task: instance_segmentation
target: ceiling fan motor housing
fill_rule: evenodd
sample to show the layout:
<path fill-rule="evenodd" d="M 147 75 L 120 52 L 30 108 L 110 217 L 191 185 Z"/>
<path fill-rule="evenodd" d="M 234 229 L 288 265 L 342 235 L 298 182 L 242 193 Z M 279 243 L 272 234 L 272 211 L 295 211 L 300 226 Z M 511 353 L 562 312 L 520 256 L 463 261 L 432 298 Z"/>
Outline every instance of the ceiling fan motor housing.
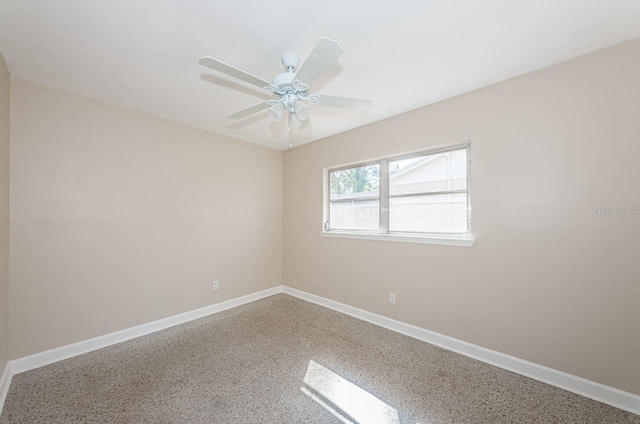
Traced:
<path fill-rule="evenodd" d="M 273 80 L 272 84 L 278 87 L 279 91 L 284 93 L 289 91 L 293 92 L 294 90 L 292 83 L 295 77 L 295 73 L 282 73 L 275 76 Z"/>

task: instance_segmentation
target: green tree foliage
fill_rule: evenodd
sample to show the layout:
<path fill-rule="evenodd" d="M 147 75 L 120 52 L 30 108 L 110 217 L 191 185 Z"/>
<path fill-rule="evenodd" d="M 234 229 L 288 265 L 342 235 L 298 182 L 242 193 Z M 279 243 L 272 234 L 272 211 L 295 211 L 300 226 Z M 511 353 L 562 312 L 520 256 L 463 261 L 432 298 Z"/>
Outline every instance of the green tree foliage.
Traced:
<path fill-rule="evenodd" d="M 331 195 L 340 195 L 367 192 L 372 192 L 378 190 L 379 182 L 379 165 L 371 165 L 362 167 L 336 171 L 331 173 Z"/>
<path fill-rule="evenodd" d="M 331 195 L 341 195 L 366 192 L 373 192 L 378 190 L 380 177 L 379 169 L 379 165 L 372 165 L 368 166 L 337 171 L 331 173 Z M 399 163 L 389 162 L 389 172 L 391 174 L 399 169 Z"/>

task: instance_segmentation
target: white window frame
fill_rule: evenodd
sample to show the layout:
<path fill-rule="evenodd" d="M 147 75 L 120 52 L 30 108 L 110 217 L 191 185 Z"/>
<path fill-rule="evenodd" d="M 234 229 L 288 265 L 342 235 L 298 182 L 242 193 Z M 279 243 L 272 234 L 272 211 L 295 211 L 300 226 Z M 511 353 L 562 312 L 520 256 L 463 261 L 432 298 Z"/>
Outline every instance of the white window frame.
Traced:
<path fill-rule="evenodd" d="M 321 235 L 327 237 L 349 238 L 394 241 L 465 246 L 471 247 L 476 241 L 472 235 L 471 228 L 471 141 L 462 143 L 396 155 L 338 166 L 323 169 L 323 219 Z M 407 194 L 389 196 L 389 180 L 388 167 L 389 161 L 400 160 L 452 151 L 467 149 L 467 189 L 453 189 L 424 193 L 413 193 L 408 196 L 467 193 L 467 233 L 435 233 L 413 232 L 389 232 L 389 198 L 394 197 L 407 197 Z M 380 168 L 379 196 L 380 202 L 380 229 L 376 231 L 364 231 L 333 229 L 329 229 L 330 217 L 330 174 L 336 171 L 378 164 Z"/>

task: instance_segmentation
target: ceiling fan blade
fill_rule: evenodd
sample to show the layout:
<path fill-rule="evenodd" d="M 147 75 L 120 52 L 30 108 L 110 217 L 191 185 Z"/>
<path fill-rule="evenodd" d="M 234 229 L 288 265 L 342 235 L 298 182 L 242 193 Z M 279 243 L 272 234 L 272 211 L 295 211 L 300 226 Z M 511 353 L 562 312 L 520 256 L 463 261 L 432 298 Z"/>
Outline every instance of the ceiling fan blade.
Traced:
<path fill-rule="evenodd" d="M 200 64 L 207 67 L 257 86 L 261 88 L 267 87 L 270 83 L 262 79 L 225 63 L 211 57 L 202 57 L 198 59 Z"/>
<path fill-rule="evenodd" d="M 301 82 L 310 86 L 334 63 L 341 57 L 344 52 L 343 48 L 335 41 L 326 38 L 322 38 L 315 47 L 308 58 L 304 63 L 298 72 L 295 78 Z"/>
<path fill-rule="evenodd" d="M 238 120 L 256 113 L 269 108 L 271 106 L 266 103 L 261 103 L 242 110 L 228 116 L 229 119 Z"/>
<path fill-rule="evenodd" d="M 313 126 L 309 117 L 301 122 L 301 126 L 299 128 L 300 131 L 311 130 L 313 129 Z"/>
<path fill-rule="evenodd" d="M 372 100 L 351 98 L 338 96 L 323 95 L 319 95 L 319 105 L 330 107 L 346 109 L 358 111 L 369 111 L 372 107 Z"/>

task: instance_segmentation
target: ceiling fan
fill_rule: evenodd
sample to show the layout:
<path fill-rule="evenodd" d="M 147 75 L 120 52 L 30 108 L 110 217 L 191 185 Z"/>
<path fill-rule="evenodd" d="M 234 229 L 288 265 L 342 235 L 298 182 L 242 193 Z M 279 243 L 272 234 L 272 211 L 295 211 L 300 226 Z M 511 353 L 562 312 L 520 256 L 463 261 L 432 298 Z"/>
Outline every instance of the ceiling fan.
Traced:
<path fill-rule="evenodd" d="M 238 120 L 249 116 L 269 108 L 269 114 L 274 120 L 278 121 L 288 112 L 289 129 L 294 128 L 304 129 L 311 128 L 309 105 L 317 105 L 359 111 L 366 111 L 372 108 L 372 101 L 368 100 L 336 96 L 313 94 L 308 93 L 310 86 L 341 57 L 344 52 L 343 48 L 335 41 L 323 37 L 315 47 L 308 58 L 301 67 L 297 70 L 300 60 L 295 54 L 286 53 L 280 58 L 286 72 L 276 75 L 272 82 L 267 81 L 211 57 L 202 57 L 198 59 L 200 64 L 217 71 L 271 91 L 276 99 L 266 101 L 232 114 L 228 118 Z"/>

